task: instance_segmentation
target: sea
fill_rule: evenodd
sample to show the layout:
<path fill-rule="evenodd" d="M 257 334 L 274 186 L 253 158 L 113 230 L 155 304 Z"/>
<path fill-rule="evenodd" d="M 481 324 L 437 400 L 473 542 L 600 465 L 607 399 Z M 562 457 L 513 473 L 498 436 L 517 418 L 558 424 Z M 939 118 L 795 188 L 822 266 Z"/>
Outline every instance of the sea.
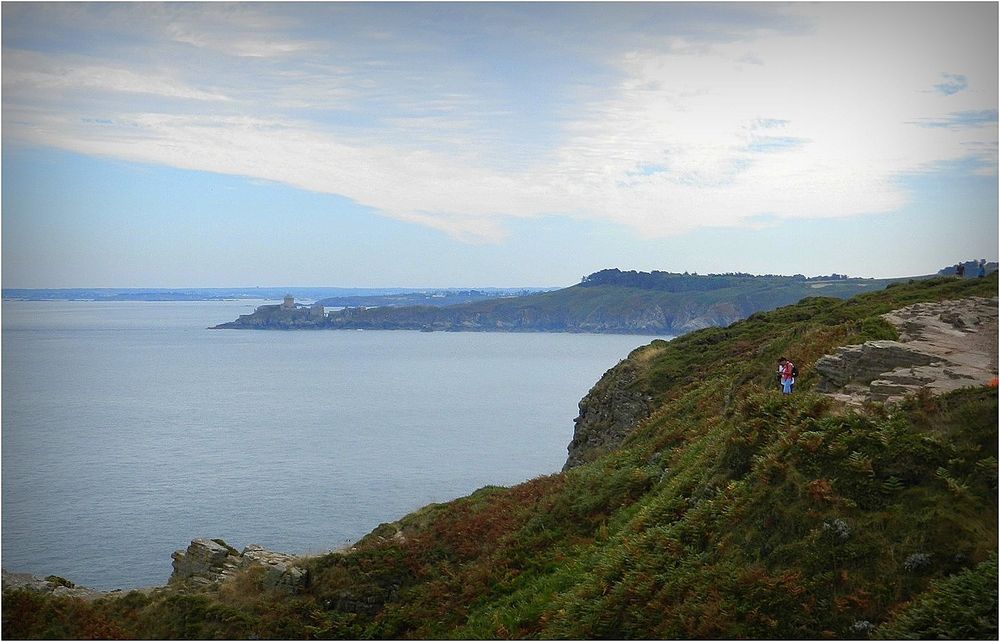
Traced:
<path fill-rule="evenodd" d="M 293 554 L 317 554 L 351 544 L 378 526 L 430 503 L 448 501 L 489 485 L 508 486 L 562 469 L 580 400 L 608 368 L 657 336 L 536 333 L 463 333 L 388 331 L 263 331 L 206 329 L 274 301 L 2 301 L 2 505 L 2 566 L 9 571 L 62 576 L 80 585 L 105 590 L 164 585 L 171 574 L 171 554 L 198 538 L 221 538 L 239 550 L 250 543 Z"/>

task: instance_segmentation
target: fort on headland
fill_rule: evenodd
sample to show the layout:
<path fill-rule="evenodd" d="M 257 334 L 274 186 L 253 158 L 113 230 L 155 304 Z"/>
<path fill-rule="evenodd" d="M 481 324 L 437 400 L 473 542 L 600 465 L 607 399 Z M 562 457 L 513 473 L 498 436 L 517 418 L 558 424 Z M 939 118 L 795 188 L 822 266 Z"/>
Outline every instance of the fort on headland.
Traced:
<path fill-rule="evenodd" d="M 322 328 L 325 322 L 325 310 L 322 304 L 303 305 L 295 303 L 292 294 L 286 294 L 281 304 L 262 305 L 256 308 L 252 314 L 240 315 L 236 321 L 219 325 L 215 328 L 283 329 Z"/>

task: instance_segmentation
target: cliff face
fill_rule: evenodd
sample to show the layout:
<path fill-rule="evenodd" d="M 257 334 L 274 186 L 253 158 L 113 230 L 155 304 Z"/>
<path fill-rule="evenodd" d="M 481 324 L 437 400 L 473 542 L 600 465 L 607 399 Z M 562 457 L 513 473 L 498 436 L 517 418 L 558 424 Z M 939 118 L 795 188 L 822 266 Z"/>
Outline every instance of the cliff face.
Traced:
<path fill-rule="evenodd" d="M 635 350 L 629 357 L 607 371 L 579 403 L 579 414 L 574 421 L 574 436 L 568 447 L 568 455 L 563 471 L 593 460 L 618 447 L 640 422 L 648 418 L 655 407 L 653 397 L 637 386 L 647 371 L 645 365 L 658 349 L 652 345 Z"/>

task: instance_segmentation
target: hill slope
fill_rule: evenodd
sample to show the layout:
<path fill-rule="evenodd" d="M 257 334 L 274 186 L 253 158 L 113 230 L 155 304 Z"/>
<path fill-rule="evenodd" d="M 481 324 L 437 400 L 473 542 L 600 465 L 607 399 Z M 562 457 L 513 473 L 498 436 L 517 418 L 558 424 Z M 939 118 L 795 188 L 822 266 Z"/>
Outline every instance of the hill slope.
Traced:
<path fill-rule="evenodd" d="M 794 303 L 802 298 L 819 294 L 841 298 L 886 287 L 893 280 L 849 279 L 840 275 L 810 278 L 802 276 L 756 276 L 747 274 L 703 275 L 660 272 L 627 272 L 611 269 L 589 275 L 578 285 L 554 291 L 515 297 L 499 297 L 447 306 L 370 306 L 357 299 L 354 307 L 328 313 L 323 324 L 302 323 L 300 328 L 472 331 L 626 333 L 676 335 L 705 327 L 724 326 L 756 312 Z M 220 329 L 290 329 L 289 321 L 262 309 L 256 313 L 216 327 Z"/>
<path fill-rule="evenodd" d="M 138 594 L 89 602 L 19 591 L 4 595 L 4 636 L 86 637 L 92 634 L 127 637 L 556 638 L 850 638 L 927 636 L 993 638 L 997 635 L 997 388 L 976 386 L 937 397 L 917 395 L 892 408 L 873 403 L 855 412 L 812 390 L 819 379 L 811 365 L 840 346 L 900 336 L 880 315 L 913 303 L 997 295 L 996 275 L 980 280 L 939 279 L 896 286 L 849 300 L 813 298 L 721 328 L 706 329 L 637 349 L 621 367 L 633 371 L 625 387 L 649 399 L 651 412 L 619 446 L 567 471 L 507 488 L 490 487 L 453 502 L 428 507 L 377 529 L 350 551 L 308 559 L 309 585 L 292 596 L 264 587 L 261 573 L 247 571 L 230 582 L 206 589 L 179 586 L 152 596 Z M 773 386 L 774 363 L 783 353 L 798 362 L 802 375 L 794 395 L 780 396 Z"/>
<path fill-rule="evenodd" d="M 695 275 L 660 272 L 623 272 L 614 268 L 589 275 L 579 284 L 565 289 L 522 297 L 495 299 L 433 309 L 423 307 L 352 309 L 330 313 L 330 327 L 341 328 L 500 331 L 540 331 L 618 333 L 659 333 L 675 335 L 707 327 L 724 326 L 762 310 L 770 310 L 818 293 L 844 298 L 863 292 L 882 288 L 891 281 L 863 279 L 808 279 L 801 277 L 734 275 Z"/>

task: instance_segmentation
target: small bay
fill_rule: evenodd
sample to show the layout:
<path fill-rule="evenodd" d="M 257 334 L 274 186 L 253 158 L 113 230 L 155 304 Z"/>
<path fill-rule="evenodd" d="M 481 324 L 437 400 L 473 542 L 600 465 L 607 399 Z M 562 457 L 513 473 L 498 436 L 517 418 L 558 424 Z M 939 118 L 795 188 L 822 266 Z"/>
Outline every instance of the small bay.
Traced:
<path fill-rule="evenodd" d="M 2 548 L 4 568 L 42 575 L 57 574 L 94 589 L 129 588 L 165 583 L 171 571 L 170 555 L 197 537 L 220 537 L 238 548 L 252 543 L 291 553 L 318 553 L 358 539 L 382 522 L 394 520 L 421 506 L 465 495 L 485 485 L 511 485 L 562 468 L 579 400 L 609 367 L 655 337 L 626 335 L 462 333 L 387 331 L 212 331 L 205 328 L 250 312 L 261 301 L 109 302 L 65 301 L 4 301 L 2 344 Z"/>

